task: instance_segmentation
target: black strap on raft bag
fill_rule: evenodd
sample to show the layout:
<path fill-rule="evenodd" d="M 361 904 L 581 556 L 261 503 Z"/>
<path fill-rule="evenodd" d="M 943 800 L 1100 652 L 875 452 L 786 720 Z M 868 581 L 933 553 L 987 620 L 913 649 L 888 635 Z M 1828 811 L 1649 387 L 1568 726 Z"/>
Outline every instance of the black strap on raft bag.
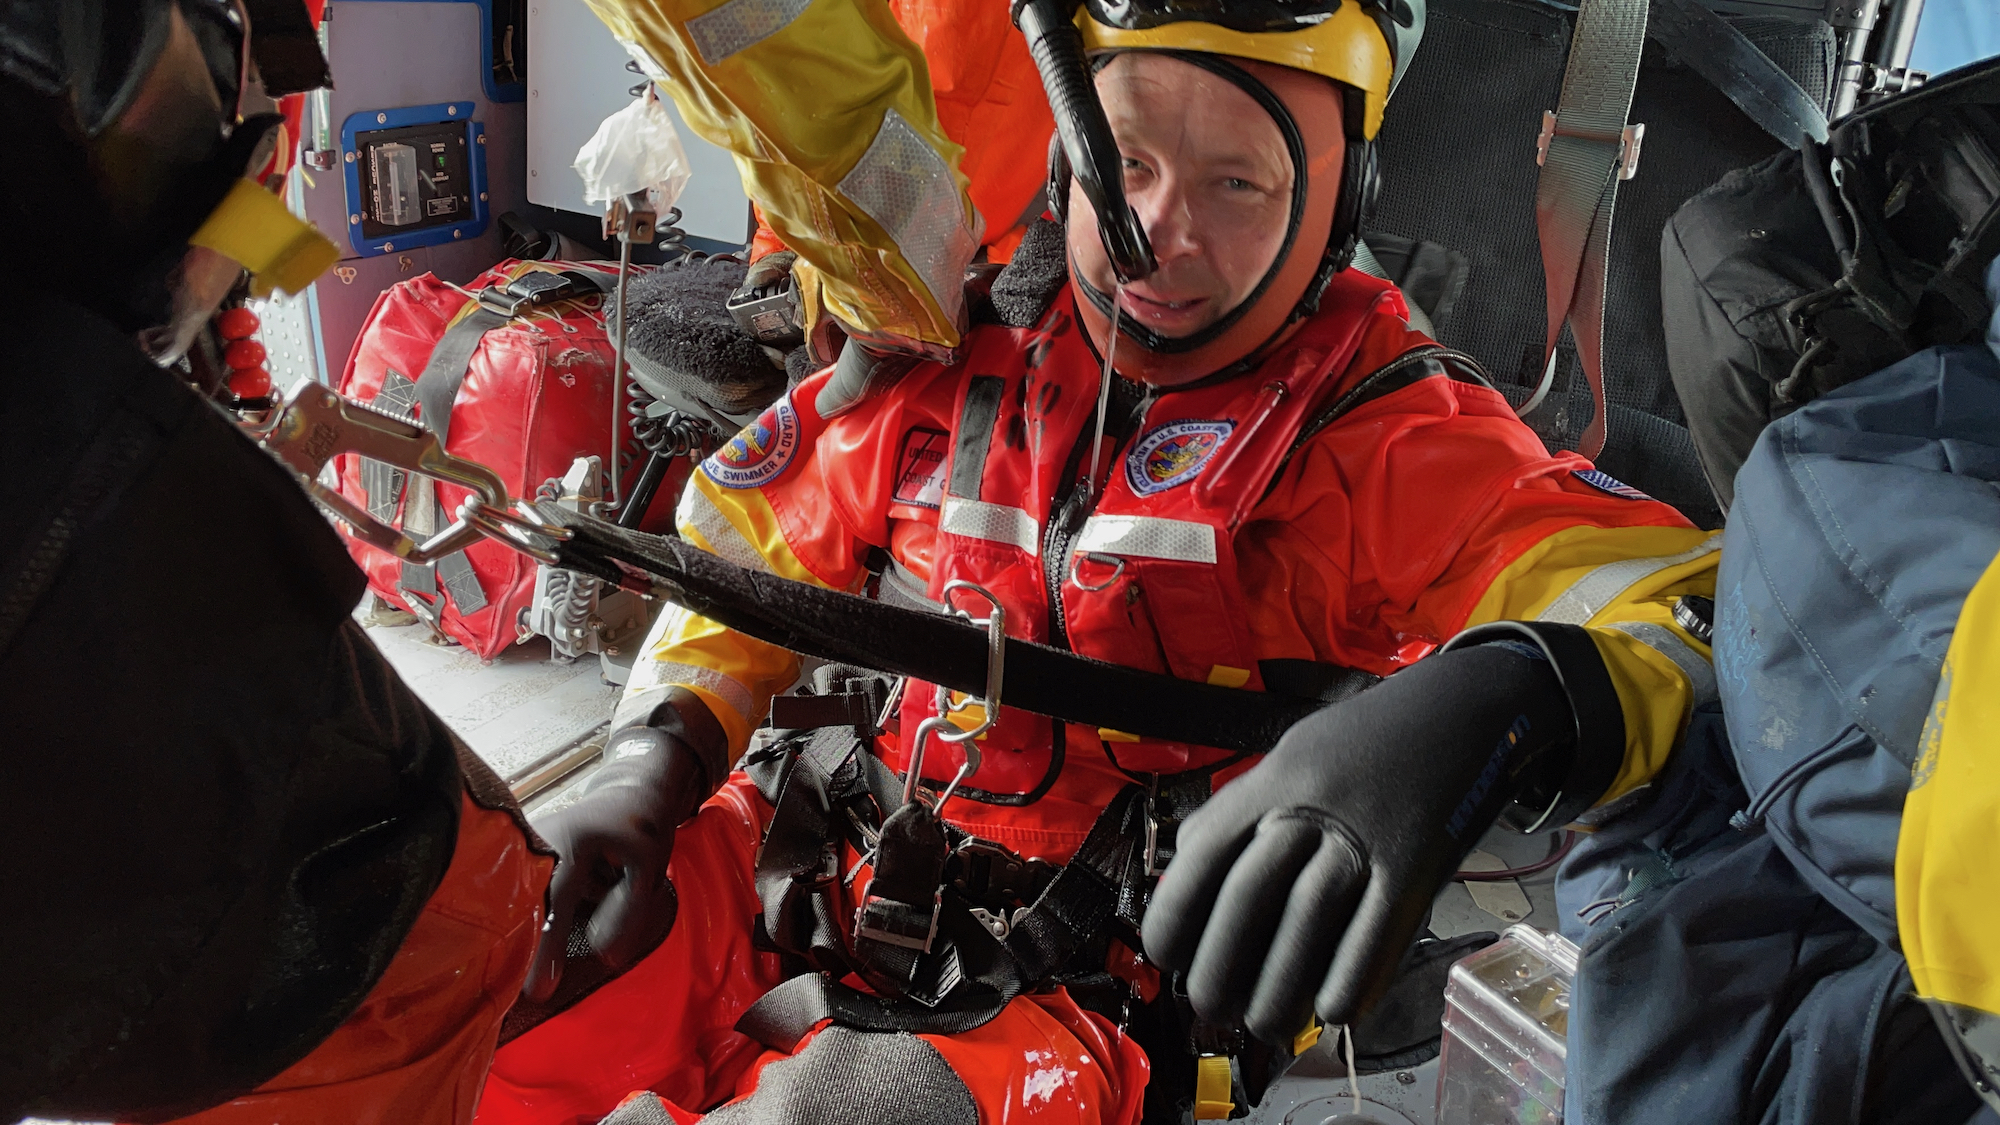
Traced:
<path fill-rule="evenodd" d="M 1840 122 L 1824 145 L 1787 152 L 1731 174 L 1681 208 L 1663 233 L 1661 250 L 1668 358 L 1711 484 L 1724 504 L 1732 497 L 1734 475 L 1765 424 L 1816 397 L 1930 346 L 1979 340 L 1991 314 L 1983 274 L 2000 250 L 2000 59 L 1963 69 L 1917 91 L 1878 102 Z"/>

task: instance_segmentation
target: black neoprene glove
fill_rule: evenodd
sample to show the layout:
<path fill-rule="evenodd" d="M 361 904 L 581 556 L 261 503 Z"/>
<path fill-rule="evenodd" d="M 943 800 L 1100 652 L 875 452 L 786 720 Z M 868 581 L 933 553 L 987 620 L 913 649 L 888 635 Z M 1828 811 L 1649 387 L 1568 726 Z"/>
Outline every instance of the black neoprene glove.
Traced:
<path fill-rule="evenodd" d="M 676 897 L 666 877 L 676 829 L 694 814 L 726 777 L 726 734 L 697 696 L 676 690 L 646 723 L 615 731 L 606 747 L 606 764 L 588 779 L 580 799 L 535 824 L 537 831 L 558 852 L 559 861 L 548 891 L 549 912 L 535 960 L 522 989 L 528 1000 L 548 1000 L 560 982 L 569 934 L 580 906 L 595 904 L 585 932 L 597 957 L 614 969 L 625 969 L 663 942 L 676 916 Z"/>
<path fill-rule="evenodd" d="M 1315 1009 L 1328 1023 L 1349 1023 L 1387 985 L 1438 892 L 1502 809 L 1517 798 L 1550 823 L 1563 823 L 1585 809 L 1608 787 L 1622 753 L 1623 725 L 1614 690 L 1588 635 L 1576 627 L 1507 624 L 1477 631 L 1362 694 L 1299 722 L 1255 769 L 1225 787 L 1180 826 L 1176 852 L 1143 922 L 1145 951 L 1157 965 L 1186 971 L 1188 995 L 1197 1013 L 1210 1022 L 1241 1025 L 1266 1042 L 1289 1042 Z"/>

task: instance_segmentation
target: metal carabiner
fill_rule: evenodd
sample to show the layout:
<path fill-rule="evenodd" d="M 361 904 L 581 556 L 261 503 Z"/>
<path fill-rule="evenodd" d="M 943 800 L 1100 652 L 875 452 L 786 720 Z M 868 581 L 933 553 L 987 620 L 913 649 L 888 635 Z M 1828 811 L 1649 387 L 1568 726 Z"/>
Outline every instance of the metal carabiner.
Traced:
<path fill-rule="evenodd" d="M 1002 704 L 1006 634 L 1005 629 L 1006 609 L 995 595 L 975 583 L 954 579 L 941 590 L 941 600 L 949 607 L 954 593 L 968 589 L 986 600 L 990 608 L 985 619 L 975 619 L 965 610 L 949 611 L 986 631 L 988 639 L 988 655 L 985 691 L 982 697 L 969 696 L 953 704 L 948 690 L 939 686 L 936 705 L 939 713 L 921 723 L 913 739 L 903 796 L 905 804 L 915 799 L 928 737 L 960 745 L 965 761 L 931 807 L 938 814 L 960 784 L 978 770 L 983 758 L 975 741 L 998 722 Z M 967 711 L 976 704 L 984 708 L 980 723 L 972 728 L 958 729 L 947 716 Z"/>
<path fill-rule="evenodd" d="M 486 537 L 548 563 L 554 556 L 537 538 L 554 541 L 571 538 L 567 530 L 514 514 L 515 504 L 501 478 L 487 466 L 448 454 L 431 431 L 417 423 L 352 400 L 317 382 L 303 382 L 290 392 L 264 425 L 245 428 L 251 437 L 294 472 L 309 495 L 350 527 L 355 537 L 410 563 L 431 564 Z M 317 479 L 330 461 L 340 453 L 353 453 L 412 473 L 467 489 L 469 493 L 452 524 L 421 542 L 376 517 L 354 501 Z"/>

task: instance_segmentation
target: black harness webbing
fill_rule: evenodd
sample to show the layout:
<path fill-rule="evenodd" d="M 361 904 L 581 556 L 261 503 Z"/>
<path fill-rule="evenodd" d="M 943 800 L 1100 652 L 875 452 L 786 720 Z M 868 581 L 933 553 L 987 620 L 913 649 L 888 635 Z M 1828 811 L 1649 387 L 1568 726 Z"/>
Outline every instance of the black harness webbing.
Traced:
<path fill-rule="evenodd" d="M 553 548 L 559 565 L 657 595 L 725 626 L 798 653 L 912 677 L 976 696 L 986 690 L 987 633 L 960 619 L 906 608 L 738 567 L 682 541 L 644 534 L 550 504 L 533 506 L 543 520 L 567 528 L 574 536 Z M 1325 705 L 1319 701 L 1210 685 L 1117 665 L 1011 637 L 1004 647 L 1005 705 L 1093 727 L 1235 751 L 1267 752 L 1292 725 Z"/>
<path fill-rule="evenodd" d="M 648 535 L 554 505 L 522 505 L 573 535 L 553 547 L 558 565 L 671 601 L 725 626 L 801 654 L 923 680 L 977 697 L 985 690 L 989 642 L 984 631 L 957 617 L 921 611 L 740 568 L 677 539 Z M 1005 705 L 1077 724 L 1239 752 L 1265 753 L 1296 721 L 1373 683 L 1379 678 L 1358 669 L 1319 664 L 1312 690 L 1304 696 L 1214 686 L 1100 661 L 1062 649 L 1009 637 L 1004 648 Z M 1360 405 L 1424 379 L 1442 377 L 1489 385 L 1473 359 L 1441 346 L 1409 352 L 1369 375 L 1312 418 L 1287 452 L 1278 472 L 1305 443 Z M 999 382 L 980 376 L 968 391 L 963 426 L 991 428 L 998 411 Z M 953 451 L 952 494 L 976 497 L 986 449 L 969 445 Z"/>
<path fill-rule="evenodd" d="M 1060 867 L 1025 858 L 937 822 L 927 805 L 902 805 L 898 778 L 865 747 L 873 728 L 866 723 L 801 732 L 752 756 L 744 768 L 775 808 L 756 866 L 760 946 L 798 958 L 803 971 L 761 999 L 740 1021 L 737 1030 L 779 1050 L 789 1050 L 822 1019 L 865 1030 L 953 1033 L 981 1026 L 1026 988 L 1101 970 L 1103 943 L 1114 935 L 1134 944 L 1153 878 L 1171 850 L 1173 831 L 1210 793 L 1215 766 L 1124 788 L 1101 813 L 1070 863 Z M 882 940 L 857 929 L 851 945 L 838 915 L 843 853 L 851 845 L 874 868 L 858 927 L 884 903 L 920 920 L 909 941 Z M 868 992 L 840 983 L 851 973 L 869 984 Z"/>

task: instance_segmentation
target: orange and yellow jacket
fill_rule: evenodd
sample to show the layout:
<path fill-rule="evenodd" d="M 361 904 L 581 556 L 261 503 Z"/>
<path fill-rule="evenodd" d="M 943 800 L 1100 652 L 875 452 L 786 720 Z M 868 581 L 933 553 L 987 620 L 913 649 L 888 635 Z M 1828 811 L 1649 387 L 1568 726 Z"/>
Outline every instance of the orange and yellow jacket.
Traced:
<path fill-rule="evenodd" d="M 1695 705 L 1715 696 L 1707 646 L 1674 622 L 1674 604 L 1685 595 L 1711 596 L 1718 539 L 1570 453 L 1551 455 L 1469 362 L 1410 329 L 1396 290 L 1351 270 L 1336 279 L 1318 313 L 1250 372 L 1180 388 L 1121 388 L 1129 419 L 1100 450 L 1104 484 L 1087 520 L 1064 519 L 1060 506 L 1087 473 L 1101 362 L 1078 329 L 1067 292 L 1033 327 L 978 326 L 955 364 L 921 363 L 890 388 L 845 409 L 819 409 L 825 374 L 803 382 L 694 473 L 677 513 L 682 536 L 728 561 L 796 580 L 934 608 L 951 579 L 977 582 L 1007 606 L 1007 633 L 1189 680 L 1275 691 L 1345 668 L 1388 676 L 1472 625 L 1512 618 L 1587 626 L 1606 662 L 1625 720 L 1625 760 L 1606 802 L 1644 785 L 1664 763 Z M 1110 797 L 1135 776 L 1212 768 L 1219 783 L 1252 764 L 1219 751 L 1048 721 L 1007 709 L 980 745 L 982 761 L 944 813 L 947 820 L 1027 854 L 1066 861 Z M 793 684 L 801 664 L 794 654 L 669 606 L 639 657 L 617 721 L 635 721 L 678 685 L 701 697 L 742 751 L 772 696 Z M 956 747 L 930 746 L 923 774 L 940 787 L 964 761 Z M 912 683 L 900 719 L 906 733 L 935 705 L 934 692 Z M 899 768 L 907 749 L 890 736 L 880 750 Z M 960 595 L 952 606 L 985 616 L 978 600 Z"/>

